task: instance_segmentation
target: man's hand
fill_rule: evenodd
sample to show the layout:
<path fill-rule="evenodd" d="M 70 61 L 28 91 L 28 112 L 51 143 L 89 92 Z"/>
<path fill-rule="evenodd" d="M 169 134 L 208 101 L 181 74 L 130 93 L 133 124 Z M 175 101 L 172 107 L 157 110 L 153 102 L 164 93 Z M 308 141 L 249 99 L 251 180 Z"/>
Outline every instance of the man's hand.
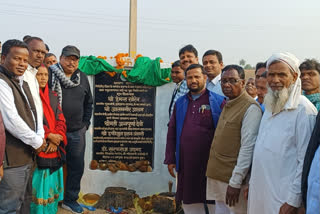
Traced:
<path fill-rule="evenodd" d="M 48 147 L 46 151 L 44 152 L 47 153 L 52 153 L 57 151 L 57 146 L 53 143 L 50 142 Z"/>
<path fill-rule="evenodd" d="M 3 163 L 0 167 L 0 184 L 1 182 L 1 181 L 3 177 L 4 172 L 3 169 Z"/>
<path fill-rule="evenodd" d="M 168 164 L 168 170 L 171 176 L 175 178 L 176 177 L 174 171 L 175 167 L 176 169 L 176 164 Z"/>
<path fill-rule="evenodd" d="M 46 148 L 47 144 L 45 139 L 43 139 L 43 142 L 41 146 L 37 149 L 36 150 L 37 155 L 38 154 L 44 150 Z"/>
<path fill-rule="evenodd" d="M 243 190 L 244 194 L 244 199 L 247 200 L 248 200 L 249 187 L 248 183 L 247 185 L 245 185 Z"/>
<path fill-rule="evenodd" d="M 290 205 L 286 203 L 284 203 L 280 208 L 279 214 L 296 214 L 298 209 L 297 208 Z"/>
<path fill-rule="evenodd" d="M 228 184 L 226 195 L 226 204 L 230 206 L 230 207 L 235 206 L 236 202 L 237 204 L 239 200 L 240 191 L 240 187 L 238 190 L 238 188 L 234 188 L 229 185 Z"/>
<path fill-rule="evenodd" d="M 61 141 L 63 141 L 63 136 L 59 134 L 55 134 L 51 133 L 48 135 L 48 140 L 49 140 L 57 146 L 59 146 Z"/>

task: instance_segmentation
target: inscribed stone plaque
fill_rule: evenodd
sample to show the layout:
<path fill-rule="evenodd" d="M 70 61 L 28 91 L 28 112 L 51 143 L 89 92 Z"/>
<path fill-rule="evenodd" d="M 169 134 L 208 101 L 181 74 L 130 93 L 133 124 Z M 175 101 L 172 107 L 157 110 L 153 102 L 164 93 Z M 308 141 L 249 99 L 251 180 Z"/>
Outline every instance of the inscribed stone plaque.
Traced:
<path fill-rule="evenodd" d="M 155 87 L 135 84 L 120 79 L 119 74 L 112 77 L 103 72 L 95 76 L 94 97 L 95 95 L 94 114 L 93 156 L 93 157 L 99 164 L 104 163 L 110 164 L 117 163 L 123 163 L 128 166 L 130 164 L 136 163 L 144 160 L 149 162 L 149 166 L 153 167 L 154 131 L 154 121 Z"/>

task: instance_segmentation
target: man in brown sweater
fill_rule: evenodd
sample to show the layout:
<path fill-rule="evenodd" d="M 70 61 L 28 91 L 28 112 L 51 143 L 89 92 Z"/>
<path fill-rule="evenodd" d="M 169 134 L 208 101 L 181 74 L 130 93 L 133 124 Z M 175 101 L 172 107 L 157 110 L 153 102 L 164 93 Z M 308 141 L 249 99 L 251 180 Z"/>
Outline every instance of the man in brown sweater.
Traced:
<path fill-rule="evenodd" d="M 246 214 L 246 203 L 240 193 L 252 160 L 254 145 L 258 131 L 262 113 L 258 103 L 253 98 L 249 96 L 244 88 L 245 82 L 245 77 L 243 68 L 236 65 L 228 65 L 222 70 L 221 85 L 223 93 L 229 98 L 220 116 L 211 147 L 207 168 L 207 200 L 216 200 L 216 213 L 223 214 Z"/>

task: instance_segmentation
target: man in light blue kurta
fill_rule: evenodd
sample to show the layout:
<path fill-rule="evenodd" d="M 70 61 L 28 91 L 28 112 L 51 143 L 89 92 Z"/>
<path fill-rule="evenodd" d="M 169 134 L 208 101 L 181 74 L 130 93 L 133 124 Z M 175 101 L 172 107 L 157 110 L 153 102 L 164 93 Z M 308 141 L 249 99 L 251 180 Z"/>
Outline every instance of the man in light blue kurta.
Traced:
<path fill-rule="evenodd" d="M 224 95 L 221 88 L 221 82 L 220 84 L 221 78 L 221 71 L 223 67 L 223 64 L 222 55 L 219 51 L 213 50 L 210 50 L 206 51 L 202 58 L 203 66 L 208 78 L 207 77 L 206 87 L 208 90 L 213 92 L 222 96 L 224 96 Z"/>
<path fill-rule="evenodd" d="M 319 213 L 320 209 L 320 147 L 318 147 L 313 160 L 311 166 L 308 178 L 308 182 L 307 201 L 307 205 L 306 214 L 312 214 Z"/>

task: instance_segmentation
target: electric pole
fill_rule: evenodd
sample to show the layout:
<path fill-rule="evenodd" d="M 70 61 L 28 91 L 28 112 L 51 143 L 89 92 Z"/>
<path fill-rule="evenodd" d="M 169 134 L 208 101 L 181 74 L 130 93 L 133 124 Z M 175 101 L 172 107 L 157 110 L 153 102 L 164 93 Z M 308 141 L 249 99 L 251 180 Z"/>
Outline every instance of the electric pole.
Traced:
<path fill-rule="evenodd" d="M 136 56 L 137 52 L 137 0 L 130 0 L 130 14 L 129 33 L 129 56 L 134 58 Z"/>

